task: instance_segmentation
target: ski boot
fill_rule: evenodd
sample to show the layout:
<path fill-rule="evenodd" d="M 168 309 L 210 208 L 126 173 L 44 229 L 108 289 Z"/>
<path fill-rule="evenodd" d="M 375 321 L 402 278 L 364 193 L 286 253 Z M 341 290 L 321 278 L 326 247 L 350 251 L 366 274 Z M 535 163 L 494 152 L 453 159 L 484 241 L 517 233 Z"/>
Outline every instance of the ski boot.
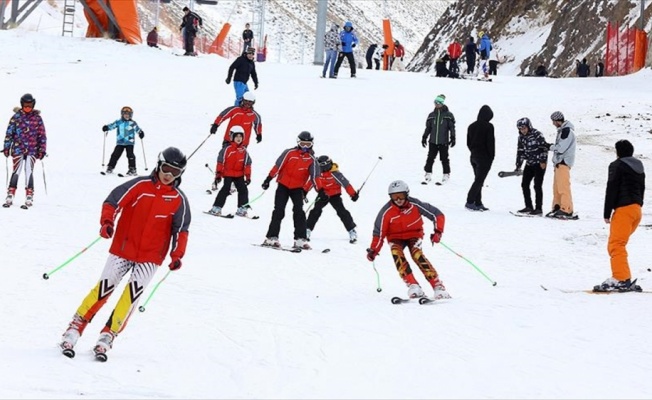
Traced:
<path fill-rule="evenodd" d="M 425 294 L 419 284 L 410 284 L 408 287 L 408 297 L 413 299 L 416 298 L 420 298 L 425 296 Z"/>
<path fill-rule="evenodd" d="M 60 347 L 62 351 L 62 354 L 70 358 L 74 358 L 75 354 L 74 347 L 82 334 L 88 323 L 87 321 L 77 314 L 75 314 L 72 321 L 69 324 L 69 326 L 62 336 L 62 340 L 60 344 Z"/>
<path fill-rule="evenodd" d="M 101 333 L 95 346 L 93 350 L 95 357 L 98 361 L 104 362 L 108 360 L 106 353 L 112 348 L 112 344 L 114 339 L 116 335 L 112 332 L 106 328 L 104 328 Z"/>
<path fill-rule="evenodd" d="M 306 239 L 298 238 L 300 239 L 295 239 L 293 247 L 296 249 L 309 250 L 311 250 L 312 249 L 310 245 Z"/>
<path fill-rule="evenodd" d="M 126 174 L 128 176 L 138 176 L 136 168 L 129 168 Z"/>
<path fill-rule="evenodd" d="M 279 237 L 267 237 L 262 244 L 262 246 L 269 247 L 280 248 L 281 246 L 280 242 L 278 238 Z"/>

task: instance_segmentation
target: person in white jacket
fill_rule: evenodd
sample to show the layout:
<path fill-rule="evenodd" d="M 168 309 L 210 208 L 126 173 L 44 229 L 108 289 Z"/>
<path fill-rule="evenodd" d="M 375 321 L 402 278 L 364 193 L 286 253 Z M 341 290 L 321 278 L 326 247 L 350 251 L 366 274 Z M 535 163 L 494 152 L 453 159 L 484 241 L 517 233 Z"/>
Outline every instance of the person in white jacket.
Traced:
<path fill-rule="evenodd" d="M 497 66 L 500 62 L 500 59 L 497 51 L 493 51 L 490 53 L 489 62 L 489 75 L 497 75 Z"/>
<path fill-rule="evenodd" d="M 375 69 L 378 70 L 380 69 L 380 64 L 386 49 L 388 47 L 387 45 L 383 45 L 376 48 L 372 57 L 375 65 Z"/>

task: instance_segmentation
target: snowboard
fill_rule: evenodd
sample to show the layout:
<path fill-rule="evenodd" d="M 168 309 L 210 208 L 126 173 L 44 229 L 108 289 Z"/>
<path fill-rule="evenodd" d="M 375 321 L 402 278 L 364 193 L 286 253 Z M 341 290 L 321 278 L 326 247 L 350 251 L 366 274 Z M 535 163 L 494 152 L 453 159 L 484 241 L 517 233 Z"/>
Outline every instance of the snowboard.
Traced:
<path fill-rule="evenodd" d="M 514 171 L 502 171 L 498 172 L 498 176 L 502 178 L 507 177 L 516 176 L 520 176 L 524 173 L 523 172 L 522 170 L 516 170 Z"/>

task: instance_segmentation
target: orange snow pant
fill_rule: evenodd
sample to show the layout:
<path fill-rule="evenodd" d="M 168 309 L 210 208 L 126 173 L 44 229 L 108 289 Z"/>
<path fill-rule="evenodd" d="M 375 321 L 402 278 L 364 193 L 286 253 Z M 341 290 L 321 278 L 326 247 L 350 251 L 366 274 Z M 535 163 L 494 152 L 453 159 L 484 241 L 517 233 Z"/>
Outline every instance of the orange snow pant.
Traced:
<path fill-rule="evenodd" d="M 411 284 L 418 284 L 408 263 L 403 249 L 407 246 L 410 252 L 411 257 L 414 261 L 433 288 L 438 278 L 438 273 L 432 265 L 427 259 L 421 250 L 422 240 L 414 238 L 406 240 L 396 240 L 389 242 L 392 256 L 396 267 L 401 278 L 408 286 Z"/>
<path fill-rule="evenodd" d="M 570 173 L 570 167 L 564 164 L 558 164 L 554 169 L 553 194 L 553 211 L 558 205 L 562 211 L 569 213 L 573 213 L 573 205 L 571 192 Z"/>
<path fill-rule="evenodd" d="M 642 216 L 641 206 L 637 204 L 632 204 L 625 206 L 616 208 L 610 221 L 610 233 L 608 241 L 608 248 L 613 278 L 620 281 L 631 279 L 631 274 L 628 261 L 628 255 L 626 246 L 631 235 L 637 228 L 641 220 Z"/>

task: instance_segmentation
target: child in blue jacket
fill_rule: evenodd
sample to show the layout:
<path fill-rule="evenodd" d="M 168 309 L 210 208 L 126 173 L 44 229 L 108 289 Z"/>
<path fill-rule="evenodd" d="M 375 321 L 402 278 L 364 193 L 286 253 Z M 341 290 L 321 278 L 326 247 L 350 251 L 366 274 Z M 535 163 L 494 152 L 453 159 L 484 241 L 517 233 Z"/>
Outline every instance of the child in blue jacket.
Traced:
<path fill-rule="evenodd" d="M 121 118 L 108 125 L 101 127 L 107 136 L 109 130 L 117 129 L 116 138 L 116 146 L 111 156 L 107 167 L 106 174 L 112 174 L 115 167 L 124 150 L 127 152 L 128 167 L 128 171 L 126 175 L 133 176 L 137 176 L 136 165 L 136 159 L 134 153 L 135 137 L 136 133 L 142 140 L 144 137 L 144 132 L 133 119 L 133 111 L 131 107 L 126 106 L 121 109 Z"/>

